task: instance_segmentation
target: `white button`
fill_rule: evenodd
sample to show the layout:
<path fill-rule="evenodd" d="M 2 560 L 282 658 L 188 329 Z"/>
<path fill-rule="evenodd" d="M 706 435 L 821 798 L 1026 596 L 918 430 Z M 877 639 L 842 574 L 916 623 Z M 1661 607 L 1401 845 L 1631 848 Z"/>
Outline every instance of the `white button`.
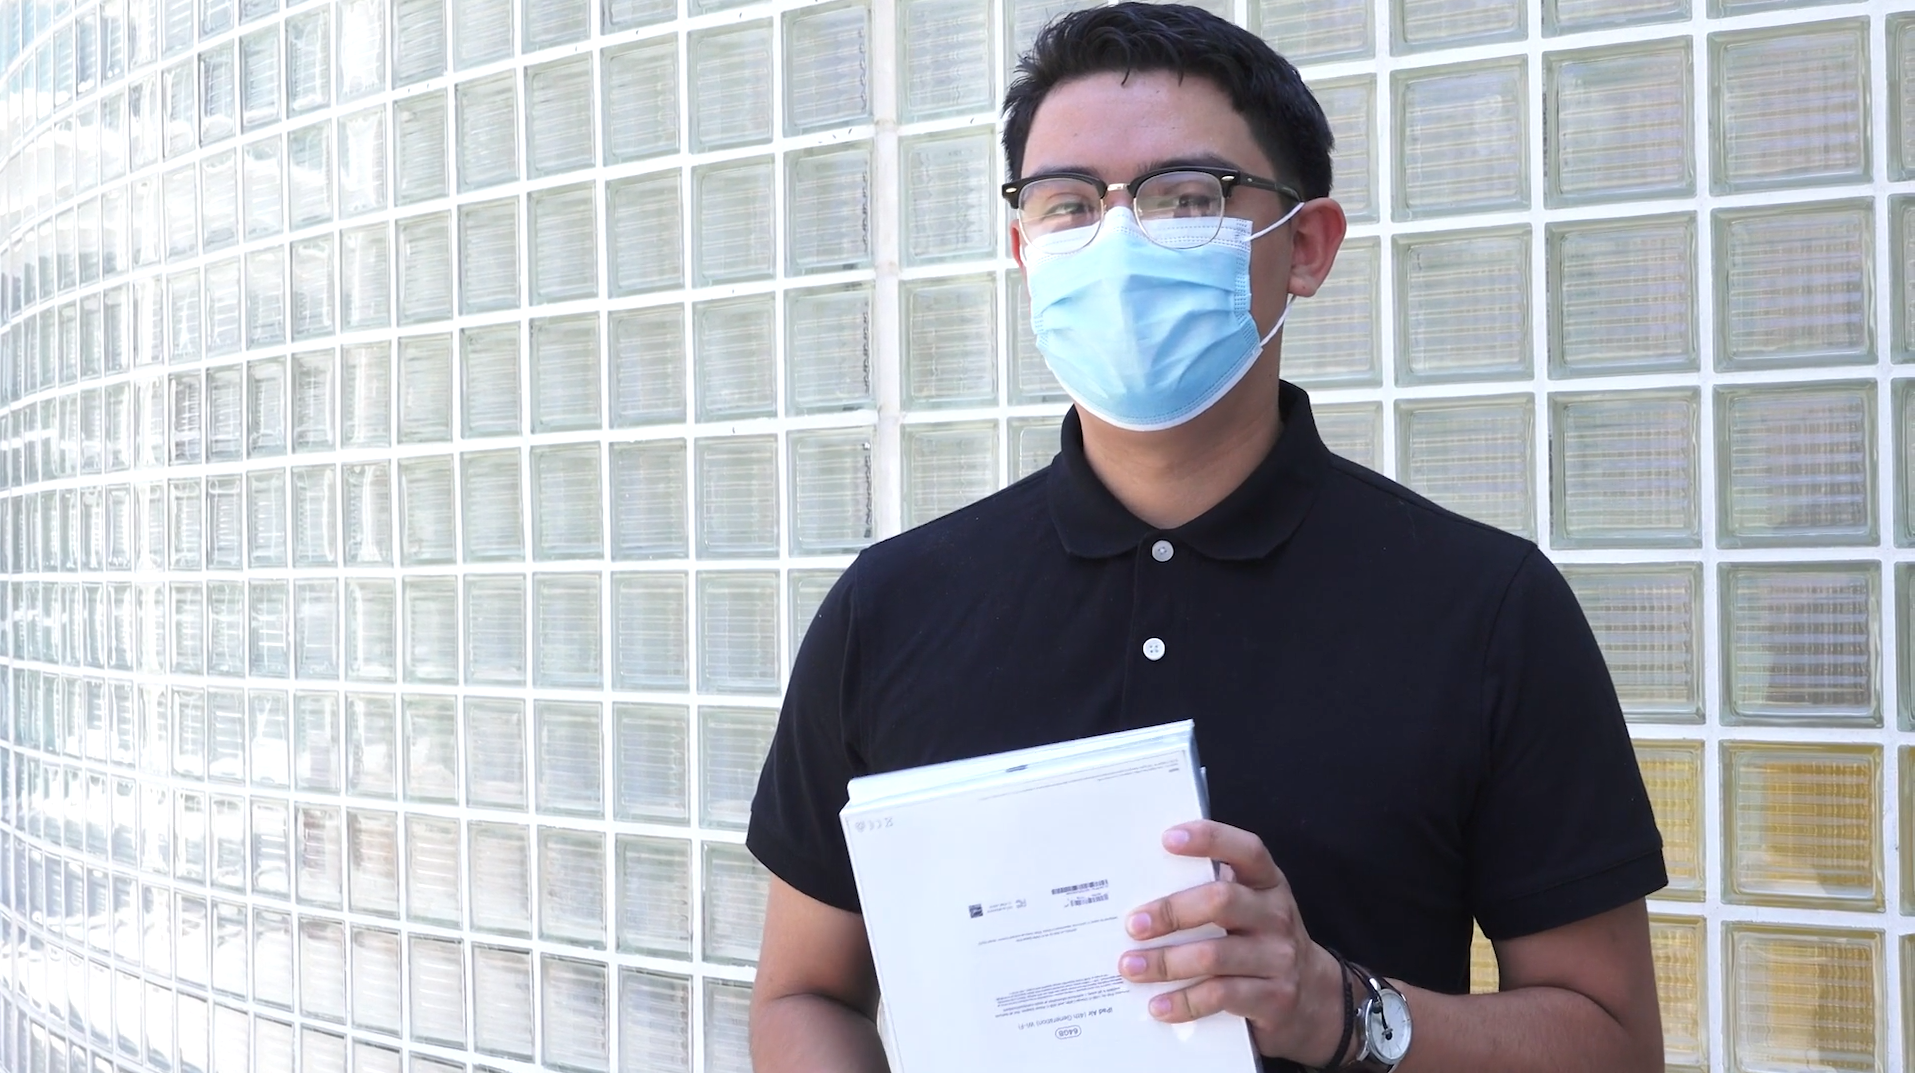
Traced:
<path fill-rule="evenodd" d="M 1152 545 L 1151 552 L 1154 559 L 1159 562 L 1169 561 L 1174 556 L 1174 549 L 1170 542 L 1163 540 L 1158 540 Z"/>
<path fill-rule="evenodd" d="M 1165 653 L 1165 643 L 1159 638 L 1153 637 L 1146 640 L 1141 648 L 1146 658 L 1152 661 L 1160 660 Z"/>

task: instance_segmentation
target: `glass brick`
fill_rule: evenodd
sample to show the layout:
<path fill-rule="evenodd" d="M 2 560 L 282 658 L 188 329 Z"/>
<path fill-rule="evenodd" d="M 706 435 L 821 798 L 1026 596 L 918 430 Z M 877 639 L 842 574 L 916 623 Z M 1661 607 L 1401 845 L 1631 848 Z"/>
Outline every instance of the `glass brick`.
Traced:
<path fill-rule="evenodd" d="M 593 134 L 591 57 L 587 54 L 538 66 L 526 70 L 527 144 L 528 170 L 532 177 L 552 175 L 592 166 L 596 160 Z M 542 3 L 526 8 L 528 20 L 536 10 L 560 10 L 577 5 L 566 3 Z"/>
<path fill-rule="evenodd" d="M 206 453 L 209 461 L 232 461 L 243 455 L 243 415 L 244 371 L 239 365 L 231 365 L 208 370 L 206 401 Z"/>
<path fill-rule="evenodd" d="M 1473 232 L 1421 235 L 1396 239 L 1397 290 L 1403 307 L 1398 322 L 1398 382 L 1407 384 L 1484 379 L 1526 379 L 1531 375 L 1530 232 L 1526 226 Z"/>
<path fill-rule="evenodd" d="M 902 433 L 904 527 L 911 528 L 960 508 L 995 491 L 998 486 L 998 432 L 994 422 L 906 425 Z"/>
<path fill-rule="evenodd" d="M 248 474 L 248 496 L 249 518 L 247 540 L 251 568 L 287 566 L 288 520 L 285 470 L 265 470 Z"/>
<path fill-rule="evenodd" d="M 749 1015 L 751 990 L 749 985 L 707 978 L 705 986 L 704 1052 L 707 1070 L 713 1073 L 743 1073 L 751 1068 L 749 1044 Z"/>
<path fill-rule="evenodd" d="M 1721 525 L 1718 542 L 1726 547 L 1802 544 L 1875 544 L 1875 386 L 1873 381 L 1777 388 L 1719 389 L 1717 399 L 1718 464 Z"/>
<path fill-rule="evenodd" d="M 470 697 L 465 700 L 465 740 L 467 805 L 472 806 L 523 810 L 527 805 L 525 723 L 523 703 L 515 700 Z"/>
<path fill-rule="evenodd" d="M 390 271 L 390 249 L 385 224 L 339 232 L 341 278 L 339 314 L 342 329 L 348 331 L 383 328 L 391 322 Z"/>
<path fill-rule="evenodd" d="M 452 436 L 452 345 L 449 335 L 403 337 L 399 342 L 398 369 L 398 419 L 400 443 L 448 442 Z"/>
<path fill-rule="evenodd" d="M 683 706 L 622 703 L 612 706 L 615 725 L 614 808 L 617 819 L 682 824 L 690 821 L 688 796 L 690 733 L 689 713 Z"/>
<path fill-rule="evenodd" d="M 457 88 L 457 124 L 458 190 L 471 190 L 519 179 L 517 147 L 519 130 L 516 97 L 516 74 L 506 73 L 460 84 Z"/>
<path fill-rule="evenodd" d="M 1472 44 L 1520 39 L 1525 36 L 1527 24 L 1525 5 L 1509 0 L 1472 0 L 1467 4 L 1446 3 L 1439 0 L 1394 0 L 1392 7 L 1392 52 L 1397 54 Z"/>
<path fill-rule="evenodd" d="M 463 920 L 459 867 L 461 854 L 459 823 L 455 820 L 429 816 L 412 815 L 407 817 L 407 904 L 410 918 L 415 921 L 459 927 Z M 463 1039 L 463 1021 L 461 1017 L 459 1035 L 453 1036 L 449 1031 L 421 1033 L 415 1025 L 415 1037 Z M 420 1012 L 415 999 L 415 1016 Z M 415 958 L 420 952 L 415 944 Z"/>
<path fill-rule="evenodd" d="M 406 580 L 403 597 L 406 679 L 411 682 L 456 683 L 458 679 L 458 621 L 456 588 L 449 578 L 414 578 Z"/>
<path fill-rule="evenodd" d="M 523 49 L 528 52 L 584 39 L 591 31 L 591 5 L 585 0 L 557 0 L 524 6 Z"/>
<path fill-rule="evenodd" d="M 1332 452 L 1369 469 L 1378 470 L 1382 462 L 1383 419 L 1381 405 L 1373 403 L 1313 405 L 1313 415 L 1320 437 Z"/>
<path fill-rule="evenodd" d="M 343 560 L 350 565 L 390 565 L 392 561 L 392 522 L 391 471 L 385 463 L 346 466 L 343 473 L 342 538 Z M 445 516 L 450 519 L 449 507 Z"/>
<path fill-rule="evenodd" d="M 601 448 L 596 443 L 532 448 L 534 556 L 539 561 L 600 558 L 604 552 L 601 531 L 603 513 L 599 465 Z"/>
<path fill-rule="evenodd" d="M 1374 146 L 1376 139 L 1376 79 L 1368 76 L 1319 81 L 1310 87 L 1326 115 L 1335 139 L 1332 155 L 1332 167 L 1336 182 L 1334 194 L 1349 220 L 1359 222 L 1375 221 L 1378 217 L 1375 189 L 1377 178 Z"/>
<path fill-rule="evenodd" d="M 1702 681 L 1702 580 L 1698 566 L 1683 564 L 1630 566 L 1567 566 L 1562 569 L 1602 650 L 1625 714 L 1633 722 L 1697 723 L 1703 720 Z"/>
<path fill-rule="evenodd" d="M 728 693 L 775 693 L 779 686 L 778 639 L 778 577 L 773 572 L 703 573 L 698 580 L 699 682 L 701 691 Z"/>
<path fill-rule="evenodd" d="M 536 900 L 539 911 L 541 939 L 602 948 L 606 932 L 604 896 L 606 855 L 602 833 L 541 828 L 539 832 L 539 864 L 540 886 Z"/>
<path fill-rule="evenodd" d="M 343 219 L 382 209 L 386 206 L 387 186 L 386 126 L 384 108 L 372 108 L 339 119 L 337 132 L 338 198 L 339 216 Z"/>
<path fill-rule="evenodd" d="M 687 687 L 689 659 L 687 627 L 687 581 L 681 573 L 624 573 L 612 575 L 612 607 L 613 689 L 682 691 Z"/>
<path fill-rule="evenodd" d="M 792 432 L 789 444 L 791 479 L 792 555 L 826 554 L 859 550 L 873 539 L 874 515 L 872 479 L 874 428 Z"/>
<path fill-rule="evenodd" d="M 209 251 L 230 245 L 240 237 L 237 151 L 229 150 L 204 158 L 201 162 L 199 189 L 201 206 L 202 248 Z M 65 259 L 70 261 L 75 254 L 75 237 L 69 232 L 61 236 Z"/>
<path fill-rule="evenodd" d="M 1588 30 L 1639 24 L 1688 20 L 1691 10 L 1688 0 L 1545 0 L 1543 7 L 1544 34 L 1551 36 Z"/>
<path fill-rule="evenodd" d="M 547 956 L 541 959 L 543 979 L 541 986 L 543 1062 L 547 1067 L 579 1073 L 601 1073 L 609 1069 L 611 1001 L 609 993 L 609 967 L 604 964 Z"/>
<path fill-rule="evenodd" d="M 701 557 L 775 557 L 778 553 L 778 466 L 775 435 L 701 440 L 696 451 L 698 523 L 698 549 Z"/>
<path fill-rule="evenodd" d="M 1699 399 L 1694 390 L 1552 396 L 1551 504 L 1555 546 L 1698 546 L 1700 541 L 1700 474 Z"/>
<path fill-rule="evenodd" d="M 1650 914 L 1650 929 L 1664 1039 L 1665 1066 L 1673 1073 L 1698 1073 L 1709 1068 L 1706 987 L 1707 974 L 1706 935 L 1708 924 L 1704 919 Z"/>
<path fill-rule="evenodd" d="M 526 681 L 526 584 L 523 575 L 486 576 L 468 575 L 465 584 L 466 611 L 465 634 L 465 679 L 470 684 L 510 686 L 523 685 Z"/>
<path fill-rule="evenodd" d="M 1353 0 L 1314 4 L 1288 0 L 1257 0 L 1249 5 L 1250 25 L 1295 65 L 1367 57 L 1374 54 L 1374 5 Z"/>
<path fill-rule="evenodd" d="M 692 953 L 690 843 L 681 840 L 622 835 L 616 841 L 616 926 L 619 951 L 685 958 Z"/>
<path fill-rule="evenodd" d="M 280 119 L 281 77 L 278 27 L 274 27 L 247 35 L 240 40 L 238 88 L 240 96 L 240 116 L 242 129 L 253 130 L 276 122 Z"/>
<path fill-rule="evenodd" d="M 1699 741 L 1655 741 L 1636 741 L 1636 757 L 1664 843 L 1664 856 L 1670 884 L 1658 893 L 1658 897 L 1686 901 L 1702 901 L 1705 896 L 1704 802 L 1704 744 Z"/>
<path fill-rule="evenodd" d="M 294 660 L 293 670 L 297 677 L 308 679 L 336 678 L 339 673 L 339 626 L 340 600 L 337 581 L 297 581 L 293 588 Z"/>
<path fill-rule="evenodd" d="M 1569 376 L 1660 370 L 1693 370 L 1698 364 L 1696 229 L 1694 216 L 1686 214 L 1611 222 L 1549 225 L 1546 233 L 1552 375 Z"/>
<path fill-rule="evenodd" d="M 620 560 L 686 557 L 689 549 L 688 533 L 687 450 L 682 439 L 634 443 L 617 443 L 610 446 L 611 485 L 610 522 L 613 559 Z"/>
<path fill-rule="evenodd" d="M 408 565 L 449 563 L 454 560 L 456 514 L 451 459 L 443 456 L 402 459 L 399 464 L 399 488 L 401 525 L 400 540 L 401 562 Z"/>
<path fill-rule="evenodd" d="M 771 874 L 742 846 L 707 842 L 704 847 L 704 866 L 701 886 L 703 894 L 703 956 L 708 961 L 733 964 L 753 964 L 757 961 Z"/>
<path fill-rule="evenodd" d="M 518 203 L 515 197 L 462 207 L 460 211 L 460 267 L 462 312 L 471 313 L 515 308 L 519 304 L 518 241 Z"/>
<path fill-rule="evenodd" d="M 408 696 L 403 699 L 402 716 L 404 721 L 405 793 L 409 800 L 457 804 L 456 711 L 452 698 L 436 696 Z"/>
<path fill-rule="evenodd" d="M 330 10 L 318 9 L 288 18 L 285 23 L 285 37 L 287 88 L 287 115 L 297 115 L 327 106 L 331 103 L 332 65 L 331 61 Z"/>
<path fill-rule="evenodd" d="M 686 979 L 634 969 L 620 969 L 619 1030 L 619 1068 L 626 1070 L 666 1070 L 690 1068 L 690 987 Z"/>
<path fill-rule="evenodd" d="M 1055 18 L 1072 10 L 1093 6 L 1084 0 L 1009 0 L 1003 6 L 1003 30 L 1005 70 L 1014 70 L 1020 57 L 1030 50 L 1039 31 Z"/>
<path fill-rule="evenodd" d="M 1866 103 L 1869 74 L 1867 19 L 1792 26 L 1786 29 L 1710 35 L 1712 104 L 1711 108 L 1712 190 L 1717 193 L 1866 181 L 1870 171 Z M 1766 6 L 1760 1 L 1732 4 L 1735 9 Z M 1731 0 L 1719 0 L 1715 6 L 1731 8 Z"/>
<path fill-rule="evenodd" d="M 601 60 L 603 82 L 604 164 L 627 162 L 679 151 L 679 84 L 676 36 L 668 36 L 604 50 Z M 655 3 L 661 0 L 608 0 L 608 17 L 620 4 Z"/>
<path fill-rule="evenodd" d="M 961 0 L 905 0 L 897 6 L 899 83 L 897 91 L 902 119 L 907 122 L 990 111 L 993 105 L 990 10 Z"/>
<path fill-rule="evenodd" d="M 473 949 L 474 1045 L 481 1052 L 529 1061 L 533 1058 L 534 1009 L 531 957 L 529 952 L 475 945 Z"/>
<path fill-rule="evenodd" d="M 386 22 L 387 0 L 337 0 L 338 26 L 338 77 L 339 101 L 344 102 L 382 91 L 386 88 L 387 27 Z"/>
<path fill-rule="evenodd" d="M 695 150 L 704 151 L 765 141 L 771 138 L 773 39 L 770 19 L 692 33 L 689 42 L 691 142 Z"/>
<path fill-rule="evenodd" d="M 347 815 L 349 908 L 354 912 L 397 917 L 399 906 L 398 816 L 392 813 L 349 810 Z M 396 1023 L 397 1010 L 390 1012 Z"/>
<path fill-rule="evenodd" d="M 412 1039 L 462 1048 L 466 1041 L 465 989 L 463 945 L 458 942 L 418 935 L 408 937 L 410 961 L 408 979 L 411 988 L 409 1010 Z M 425 1073 L 414 1058 L 413 1073 Z"/>
<path fill-rule="evenodd" d="M 1725 723 L 1880 725 L 1878 674 L 1880 639 L 1879 577 L 1869 564 L 1724 565 L 1723 570 L 1723 605 L 1727 707 Z"/>
<path fill-rule="evenodd" d="M 601 646 L 600 582 L 598 574 L 580 575 L 540 575 L 536 577 L 536 684 L 546 687 L 599 689 L 603 683 Z"/>
<path fill-rule="evenodd" d="M 1725 284 L 1719 287 L 1717 319 L 1717 365 L 1720 370 L 1872 361 L 1874 348 L 1872 278 L 1874 221 L 1871 202 L 1863 201 L 1715 213 L 1715 258 Z"/>
<path fill-rule="evenodd" d="M 394 28 L 393 82 L 396 87 L 436 77 L 445 72 L 447 63 L 447 30 L 445 0 L 396 0 L 393 14 Z"/>
<path fill-rule="evenodd" d="M 774 297 L 769 294 L 702 303 L 694 307 L 694 369 L 698 376 L 697 388 L 698 416 L 702 421 L 773 415 L 776 408 L 776 345 Z"/>
<path fill-rule="evenodd" d="M 514 21 L 511 0 L 451 0 L 449 22 L 453 29 L 453 53 L 455 69 L 466 69 L 512 55 Z"/>
<path fill-rule="evenodd" d="M 724 707 L 700 709 L 701 822 L 708 827 L 743 830 L 747 824 L 759 774 L 770 746 L 776 722 L 776 710 Z"/>
<path fill-rule="evenodd" d="M 521 936 L 529 936 L 531 891 L 529 870 L 530 846 L 528 829 L 523 826 L 475 821 L 468 824 L 468 858 L 471 878 L 480 880 L 471 884 L 471 927 L 477 930 Z"/>
<path fill-rule="evenodd" d="M 907 409 L 995 404 L 997 398 L 996 309 L 996 281 L 989 275 L 904 282 L 902 286 L 904 333 L 902 352 L 905 405 Z"/>
<path fill-rule="evenodd" d="M 861 2 L 810 9 L 785 21 L 786 69 L 786 134 L 794 134 L 867 121 L 870 117 L 868 56 L 871 48 L 871 14 L 868 4 Z"/>
<path fill-rule="evenodd" d="M 999 232 L 1004 228 L 994 179 L 996 171 L 994 143 L 989 130 L 963 131 L 904 139 L 900 149 L 904 264 L 918 265 L 987 259 L 997 255 Z"/>
<path fill-rule="evenodd" d="M 346 1009 L 346 943 L 344 926 L 335 921 L 315 918 L 302 918 L 299 925 L 299 965 L 301 1012 L 308 1016 L 344 1023 Z"/>
<path fill-rule="evenodd" d="M 873 406 L 871 382 L 871 329 L 873 289 L 869 283 L 788 292 L 786 304 L 786 386 L 789 410 L 794 413 L 836 412 Z"/>
<path fill-rule="evenodd" d="M 333 250 L 332 235 L 293 242 L 291 247 L 290 302 L 291 332 L 295 341 L 331 335 L 334 329 L 333 312 Z"/>
<path fill-rule="evenodd" d="M 1397 474 L 1407 485 L 1460 514 L 1526 537 L 1533 535 L 1535 511 L 1533 417 L 1532 399 L 1524 396 L 1397 404 Z"/>
<path fill-rule="evenodd" d="M 711 285 L 771 278 L 775 267 L 775 243 L 773 197 L 773 170 L 770 158 L 752 158 L 704 166 L 693 172 L 693 260 L 696 285 Z"/>
<path fill-rule="evenodd" d="M 1600 201 L 1694 196 L 1695 180 L 1691 45 L 1685 38 L 1652 45 L 1552 53 L 1545 60 L 1548 202 L 1552 206 Z"/>
<path fill-rule="evenodd" d="M 293 698 L 294 742 L 293 765 L 295 788 L 304 791 L 336 794 L 342 789 L 341 762 L 341 719 L 337 694 L 296 693 Z"/>
<path fill-rule="evenodd" d="M 412 324 L 446 319 L 452 315 L 451 247 L 449 213 L 435 213 L 400 221 L 398 227 L 398 310 L 400 324 Z"/>
<path fill-rule="evenodd" d="M 430 92 L 396 102 L 394 108 L 396 170 L 394 182 L 396 202 L 402 206 L 443 196 L 448 192 L 447 99 L 444 92 Z"/>
<path fill-rule="evenodd" d="M 1891 347 L 1892 359 L 1898 362 L 1915 361 L 1915 197 L 1902 196 L 1889 199 L 1889 210 L 1891 218 L 1891 274 L 1890 293 L 1892 336 Z"/>
<path fill-rule="evenodd" d="M 346 790 L 350 794 L 389 798 L 397 792 L 397 713 L 390 695 L 348 694 L 346 699 L 347 751 Z"/>
<path fill-rule="evenodd" d="M 397 645 L 395 633 L 396 596 L 392 582 L 357 578 L 346 580 L 345 597 L 346 677 L 358 681 L 391 681 L 395 678 Z"/>
<path fill-rule="evenodd" d="M 846 270 L 869 267 L 872 259 L 870 224 L 872 216 L 872 152 L 870 143 L 856 143 L 791 153 L 787 158 L 786 204 L 788 271 L 792 274 Z"/>
<path fill-rule="evenodd" d="M 332 123 L 320 122 L 289 133 L 287 137 L 287 197 L 292 229 L 297 229 L 332 220 L 332 174 L 330 134 Z"/>
<path fill-rule="evenodd" d="M 535 304 L 598 296 L 598 256 L 597 252 L 596 187 L 588 183 L 532 193 L 529 198 L 530 299 Z"/>
<path fill-rule="evenodd" d="M 1049 367 L 1047 360 L 1037 346 L 1033 329 L 1028 290 L 1021 271 L 1013 270 L 1006 273 L 1006 289 L 1010 310 L 1008 331 L 1010 350 L 1010 401 L 1017 403 L 1067 401 L 1068 397 Z"/>
<path fill-rule="evenodd" d="M 1781 745 L 1735 742 L 1723 744 L 1725 879 L 1724 900 L 1736 903 L 1881 909 L 1883 903 L 1880 823 L 1882 782 L 1880 750 L 1873 746 Z"/>
<path fill-rule="evenodd" d="M 811 570 L 793 570 L 789 576 L 789 617 L 792 642 L 789 647 L 790 661 L 794 663 L 802 642 L 814 620 L 823 601 L 836 584 L 843 571 L 835 569 L 815 569 Z"/>
<path fill-rule="evenodd" d="M 1381 360 L 1377 315 L 1380 306 L 1381 247 L 1380 238 L 1358 238 L 1347 241 L 1341 248 L 1333 272 L 1313 297 L 1295 302 L 1280 339 L 1283 377 L 1310 388 L 1350 385 L 1373 385 L 1380 382 Z"/>
<path fill-rule="evenodd" d="M 1397 168 L 1394 218 L 1405 220 L 1456 213 L 1529 207 L 1528 140 L 1525 118 L 1527 96 L 1526 62 L 1520 60 L 1399 72 L 1393 78 Z"/>
<path fill-rule="evenodd" d="M 511 323 L 461 331 L 461 356 L 463 436 L 476 437 L 519 434 L 521 428 L 519 324 Z"/>
<path fill-rule="evenodd" d="M 679 171 L 672 170 L 606 183 L 607 219 L 606 224 L 611 294 L 617 296 L 683 287 L 684 279 L 683 227 Z"/>

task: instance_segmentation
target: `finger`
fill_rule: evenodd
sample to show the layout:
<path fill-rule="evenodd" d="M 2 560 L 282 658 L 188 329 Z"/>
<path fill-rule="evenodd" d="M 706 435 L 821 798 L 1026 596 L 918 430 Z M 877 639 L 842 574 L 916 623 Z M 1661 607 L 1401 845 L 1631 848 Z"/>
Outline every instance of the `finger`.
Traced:
<path fill-rule="evenodd" d="M 1168 851 L 1182 856 L 1205 857 L 1224 863 L 1230 867 L 1237 882 L 1256 889 L 1270 889 L 1283 885 L 1285 880 L 1261 839 L 1253 833 L 1214 821 L 1199 820 L 1167 829 L 1162 842 Z"/>
<path fill-rule="evenodd" d="M 1132 939 L 1145 940 L 1197 927 L 1213 924 L 1229 932 L 1275 930 L 1292 911 L 1287 895 L 1256 891 L 1237 883 L 1212 881 L 1148 903 L 1133 912 L 1125 924 Z"/>
<path fill-rule="evenodd" d="M 1227 937 L 1128 952 L 1120 957 L 1119 970 L 1126 979 L 1140 983 L 1165 982 L 1213 976 L 1280 977 L 1289 972 L 1297 961 L 1292 944 L 1239 936 Z"/>
<path fill-rule="evenodd" d="M 1269 990 L 1270 982 L 1248 977 L 1220 976 L 1203 980 L 1189 987 L 1155 996 L 1150 1000 L 1148 1008 L 1153 1018 L 1166 1023 L 1179 1023 L 1191 1021 L 1220 1012 L 1234 1013 L 1249 1018 L 1260 1008 L 1259 993 Z"/>

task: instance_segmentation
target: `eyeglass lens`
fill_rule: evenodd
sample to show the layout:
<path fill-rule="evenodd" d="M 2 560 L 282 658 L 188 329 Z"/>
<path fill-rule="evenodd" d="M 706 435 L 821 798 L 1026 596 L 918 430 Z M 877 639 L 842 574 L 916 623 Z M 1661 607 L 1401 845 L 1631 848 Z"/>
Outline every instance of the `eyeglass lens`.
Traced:
<path fill-rule="evenodd" d="M 1145 235 L 1158 244 L 1174 248 L 1192 248 L 1206 244 L 1217 235 L 1226 204 L 1221 182 L 1216 176 L 1200 172 L 1167 172 L 1153 175 L 1132 191 L 1132 211 Z M 1040 244 L 1050 253 L 1068 253 L 1084 248 L 1095 236 L 1105 211 L 1096 187 L 1087 181 L 1066 177 L 1038 179 L 1024 187 L 1019 197 L 1019 225 L 1027 241 Z"/>

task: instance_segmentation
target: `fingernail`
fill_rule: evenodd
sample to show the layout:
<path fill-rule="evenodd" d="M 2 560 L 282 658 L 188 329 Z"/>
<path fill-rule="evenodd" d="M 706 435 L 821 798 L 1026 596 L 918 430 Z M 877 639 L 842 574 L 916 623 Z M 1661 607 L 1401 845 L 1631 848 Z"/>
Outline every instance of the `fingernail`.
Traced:
<path fill-rule="evenodd" d="M 1166 996 L 1160 995 L 1151 999 L 1149 1003 L 1149 1010 L 1152 1015 L 1160 1017 L 1167 1015 L 1171 1009 L 1171 1000 Z"/>
<path fill-rule="evenodd" d="M 1190 842 L 1190 835 L 1188 831 L 1179 828 L 1168 831 L 1164 837 L 1164 844 L 1171 849 L 1181 849 Z"/>
<path fill-rule="evenodd" d="M 1120 959 L 1120 971 L 1127 976 L 1134 976 L 1139 975 L 1144 971 L 1146 963 L 1144 956 L 1134 954 L 1129 954 Z"/>
<path fill-rule="evenodd" d="M 1127 924 L 1129 931 L 1134 935 L 1142 936 L 1147 933 L 1150 927 L 1150 916 L 1146 913 L 1137 913 L 1130 918 Z"/>

